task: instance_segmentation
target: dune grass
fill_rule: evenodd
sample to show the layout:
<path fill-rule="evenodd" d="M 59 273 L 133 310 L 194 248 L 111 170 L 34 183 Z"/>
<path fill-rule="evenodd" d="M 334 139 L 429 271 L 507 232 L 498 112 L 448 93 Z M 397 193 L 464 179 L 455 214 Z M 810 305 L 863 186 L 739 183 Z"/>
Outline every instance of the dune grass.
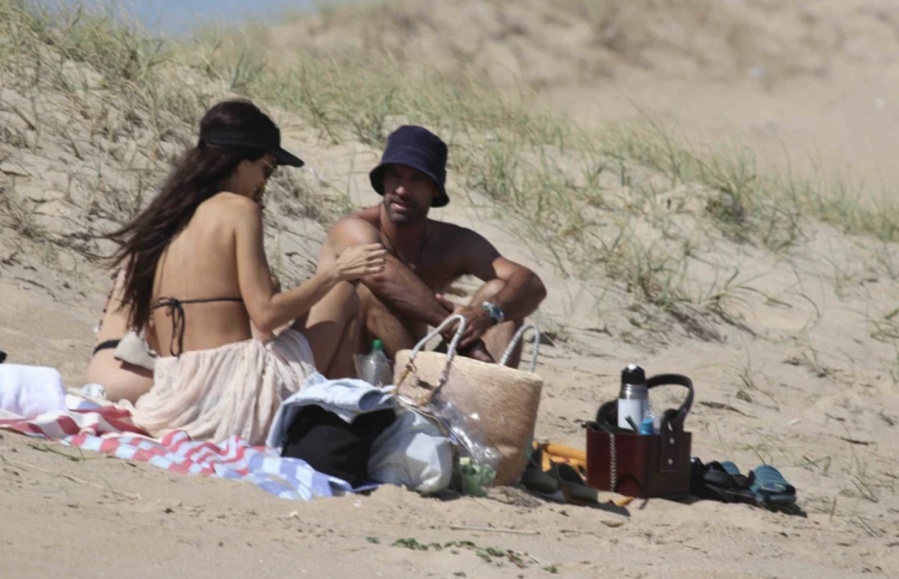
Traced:
<path fill-rule="evenodd" d="M 0 65 L 8 74 L 7 78 L 36 89 L 55 89 L 65 94 L 104 93 L 128 106 L 125 116 L 149 113 L 158 138 L 163 139 L 167 136 L 166 125 L 174 121 L 193 122 L 204 104 L 198 91 L 186 89 L 175 74 L 177 46 L 170 42 L 150 35 L 139 25 L 113 19 L 111 14 L 75 4 L 58 5 L 22 0 L 1 0 L 0 5 Z"/>
<path fill-rule="evenodd" d="M 209 33 L 198 42 L 213 70 L 230 71 L 219 78 L 234 78 L 243 63 L 254 62 L 252 74 L 241 75 L 240 91 L 301 115 L 326 140 L 336 143 L 350 139 L 378 149 L 391 129 L 402 122 L 422 123 L 436 130 L 451 143 L 450 172 L 459 188 L 488 197 L 503 212 L 517 214 L 516 232 L 531 246 L 540 245 L 558 270 L 578 279 L 617 280 L 634 296 L 634 302 L 655 305 L 685 321 L 697 307 L 727 319 L 724 303 L 742 283 L 688 290 L 682 285 L 698 240 L 716 232 L 737 243 L 750 244 L 777 253 L 788 251 L 804 240 L 809 220 L 819 219 L 849 234 L 870 235 L 888 244 L 898 240 L 899 211 L 894 208 L 871 210 L 837 182 L 828 188 L 788 175 L 761 174 L 750 151 L 736 148 L 702 155 L 649 122 L 646 129 L 614 130 L 596 134 L 581 129 L 565 118 L 535 106 L 527 93 L 509 96 L 479 79 L 408 70 L 385 53 L 347 53 L 329 60 L 301 55 L 275 60 L 267 53 L 265 31 L 256 30 L 251 38 Z M 688 188 L 694 199 L 674 208 L 667 194 L 678 188 Z M 638 225 L 649 222 L 654 232 L 648 233 Z"/>
<path fill-rule="evenodd" d="M 434 71 L 410 72 L 386 53 L 349 53 L 330 59 L 272 53 L 265 26 L 251 25 L 242 33 L 208 28 L 184 42 L 155 38 L 137 27 L 79 7 L 52 10 L 24 0 L 0 0 L 0 70 L 23 89 L 64 93 L 90 126 L 89 145 L 96 138 L 114 139 L 121 131 L 143 132 L 160 164 L 173 154 L 168 144 L 185 144 L 199 115 L 210 102 L 227 94 L 244 95 L 298 116 L 328 143 L 355 141 L 377 150 L 393 127 L 405 122 L 427 124 L 451 144 L 450 172 L 457 188 L 486 197 L 517 221 L 515 229 L 527 244 L 541 246 L 560 273 L 595 282 L 598 290 L 617 283 L 633 296 L 634 306 L 651 305 L 696 328 L 698 311 L 727 317 L 724 305 L 742 286 L 735 278 L 706 287 L 686 289 L 684 281 L 700 240 L 716 235 L 773 252 L 785 252 L 803 240 L 806 220 L 819 219 L 849 234 L 868 235 L 889 244 L 899 239 L 899 211 L 895 208 L 870 210 L 838 185 L 827 190 L 791 176 L 761 174 L 748 150 L 726 150 L 701 155 L 651 123 L 644 129 L 584 131 L 565 118 L 535 106 L 526 90 L 513 96 L 475 78 L 442 75 Z M 118 221 L 145 200 L 150 191 L 133 191 L 126 198 L 98 188 L 97 213 Z M 28 130 L 6 135 L 4 140 L 36 146 L 45 127 L 39 105 L 27 110 L 0 103 L 2 107 L 25 119 Z M 315 192 L 293 182 L 296 202 L 313 208 L 293 210 L 324 222 L 335 216 L 318 212 Z M 75 137 L 64 124 L 54 127 L 75 157 L 85 158 L 83 136 Z M 118 166 L 139 170 L 133 159 L 121 158 Z"/>

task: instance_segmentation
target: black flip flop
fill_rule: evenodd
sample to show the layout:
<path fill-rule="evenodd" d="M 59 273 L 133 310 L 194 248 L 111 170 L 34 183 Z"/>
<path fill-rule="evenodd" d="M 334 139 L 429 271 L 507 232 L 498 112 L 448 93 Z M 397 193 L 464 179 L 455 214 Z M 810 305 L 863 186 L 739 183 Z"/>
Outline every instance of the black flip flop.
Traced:
<path fill-rule="evenodd" d="M 754 477 L 742 475 L 733 463 L 713 461 L 704 465 L 697 457 L 691 460 L 691 494 L 699 498 L 729 503 L 735 502 L 751 504 L 757 504 L 757 498 L 750 488 Z"/>

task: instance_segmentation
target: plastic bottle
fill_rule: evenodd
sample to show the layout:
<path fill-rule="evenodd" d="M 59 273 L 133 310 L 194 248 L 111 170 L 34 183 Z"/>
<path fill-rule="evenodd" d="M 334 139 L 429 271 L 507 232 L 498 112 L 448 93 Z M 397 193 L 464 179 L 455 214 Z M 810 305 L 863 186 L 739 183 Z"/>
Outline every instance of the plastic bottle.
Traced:
<path fill-rule="evenodd" d="M 638 431 L 649 409 L 648 392 L 645 373 L 641 367 L 631 363 L 621 373 L 621 387 L 617 405 L 618 425 L 621 428 Z"/>
<path fill-rule="evenodd" d="M 372 344 L 372 348 L 369 354 L 357 357 L 357 370 L 359 378 L 375 386 L 381 387 L 389 385 L 393 383 L 393 378 L 390 361 L 384 352 L 383 343 L 380 339 L 375 339 Z"/>

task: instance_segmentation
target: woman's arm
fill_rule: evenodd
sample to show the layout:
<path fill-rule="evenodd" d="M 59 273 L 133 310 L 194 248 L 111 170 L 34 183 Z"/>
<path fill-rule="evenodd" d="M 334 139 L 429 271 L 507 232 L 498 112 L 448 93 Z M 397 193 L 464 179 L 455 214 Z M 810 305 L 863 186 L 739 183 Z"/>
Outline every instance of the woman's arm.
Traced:
<path fill-rule="evenodd" d="M 265 256 L 261 208 L 252 200 L 240 197 L 234 199 L 235 210 L 231 214 L 235 220 L 235 240 L 238 280 L 241 294 L 253 325 L 261 332 L 268 333 L 306 313 L 339 282 L 355 280 L 383 269 L 386 253 L 379 243 L 350 248 L 343 252 L 331 266 L 319 270 L 309 280 L 286 292 L 276 294 L 272 279 L 272 275 Z"/>

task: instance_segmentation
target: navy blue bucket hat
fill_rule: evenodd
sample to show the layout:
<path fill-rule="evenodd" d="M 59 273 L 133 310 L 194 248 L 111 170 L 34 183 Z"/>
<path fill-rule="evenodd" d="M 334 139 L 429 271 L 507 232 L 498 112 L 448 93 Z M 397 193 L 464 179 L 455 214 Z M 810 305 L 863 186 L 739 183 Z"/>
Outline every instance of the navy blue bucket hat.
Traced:
<path fill-rule="evenodd" d="M 370 172 L 370 182 L 375 191 L 383 196 L 383 181 L 384 173 L 388 165 L 397 164 L 409 166 L 429 176 L 437 186 L 439 194 L 432 203 L 432 207 L 441 207 L 450 203 L 445 188 L 447 152 L 447 146 L 441 139 L 423 127 L 411 125 L 403 125 L 390 134 L 380 164 Z"/>

